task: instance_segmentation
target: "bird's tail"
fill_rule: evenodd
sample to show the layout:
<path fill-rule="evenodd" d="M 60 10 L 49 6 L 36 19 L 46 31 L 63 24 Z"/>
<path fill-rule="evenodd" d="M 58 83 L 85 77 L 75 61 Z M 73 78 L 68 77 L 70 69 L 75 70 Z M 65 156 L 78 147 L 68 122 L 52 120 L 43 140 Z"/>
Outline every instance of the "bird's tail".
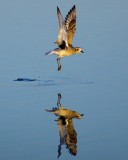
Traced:
<path fill-rule="evenodd" d="M 49 112 L 53 112 L 53 110 L 51 110 L 45 109 L 45 111 Z"/>
<path fill-rule="evenodd" d="M 59 109 L 56 107 L 52 108 L 50 111 L 49 109 L 45 109 L 45 111 L 49 112 L 53 112 Z"/>
<path fill-rule="evenodd" d="M 49 55 L 53 54 L 53 51 L 48 51 L 50 52 L 45 53 L 45 55 Z"/>
<path fill-rule="evenodd" d="M 55 48 L 55 49 L 50 51 L 44 54 L 47 55 L 56 54 L 59 49 L 60 48 Z"/>

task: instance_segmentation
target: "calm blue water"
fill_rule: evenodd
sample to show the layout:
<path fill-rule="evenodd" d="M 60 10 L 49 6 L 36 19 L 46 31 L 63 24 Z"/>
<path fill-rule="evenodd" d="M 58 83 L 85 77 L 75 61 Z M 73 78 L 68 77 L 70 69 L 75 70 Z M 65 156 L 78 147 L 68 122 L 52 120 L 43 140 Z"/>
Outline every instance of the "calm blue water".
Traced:
<path fill-rule="evenodd" d="M 71 155 L 65 145 L 62 146 L 62 154 L 59 159 L 77 159 L 81 160 L 85 159 L 94 160 L 98 160 L 102 159 L 107 160 L 119 160 L 128 158 L 128 102 L 128 49 L 127 45 L 128 39 L 128 23 L 127 19 L 128 11 L 128 2 L 124 0 L 111 0 L 105 1 L 101 0 L 95 1 L 81 0 L 80 2 L 68 1 L 61 2 L 57 0 L 51 4 L 51 1 L 44 2 L 40 0 L 36 1 L 30 0 L 15 1 L 1 0 L 0 3 L 0 90 L 0 159 L 3 160 L 28 160 L 57 159 L 58 153 L 58 147 L 60 139 L 57 124 L 54 120 L 58 119 L 54 115 L 45 111 L 45 109 L 50 109 L 56 107 L 57 99 L 57 94 L 61 92 L 62 98 L 61 102 L 64 107 L 84 114 L 81 120 L 73 120 L 75 130 L 77 133 L 77 154 L 75 157 Z M 81 46 L 86 54 L 76 55 L 62 59 L 62 72 L 57 72 L 56 56 L 50 56 L 46 57 L 44 54 L 57 46 L 53 42 L 56 40 L 58 32 L 58 24 L 56 14 L 56 7 L 59 6 L 64 16 L 75 3 L 77 10 L 77 30 L 73 42 L 74 46 Z M 36 79 L 36 81 L 13 81 L 18 78 Z"/>

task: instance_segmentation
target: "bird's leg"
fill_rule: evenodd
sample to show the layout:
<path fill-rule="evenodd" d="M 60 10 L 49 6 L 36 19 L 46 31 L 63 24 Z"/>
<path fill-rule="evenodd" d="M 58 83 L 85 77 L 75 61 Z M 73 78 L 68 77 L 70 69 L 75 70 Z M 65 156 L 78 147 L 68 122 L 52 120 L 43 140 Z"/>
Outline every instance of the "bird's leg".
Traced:
<path fill-rule="evenodd" d="M 61 69 L 61 67 L 60 58 L 57 58 L 58 70 L 59 72 Z"/>
<path fill-rule="evenodd" d="M 61 99 L 61 94 L 60 93 L 58 95 L 58 99 L 57 104 L 58 110 L 61 106 L 61 101 L 60 103 Z"/>

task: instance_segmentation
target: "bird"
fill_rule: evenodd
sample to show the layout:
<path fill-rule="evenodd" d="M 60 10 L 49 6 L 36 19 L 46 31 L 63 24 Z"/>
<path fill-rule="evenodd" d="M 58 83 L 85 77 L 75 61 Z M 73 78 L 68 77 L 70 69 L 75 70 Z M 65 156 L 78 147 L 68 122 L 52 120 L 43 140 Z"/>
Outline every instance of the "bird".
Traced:
<path fill-rule="evenodd" d="M 67 149 L 68 149 L 70 154 L 74 156 L 76 156 L 77 152 L 77 132 L 75 130 L 73 123 L 73 119 L 81 119 L 84 114 L 80 114 L 77 112 L 72 110 L 66 109 L 62 105 L 58 107 L 55 107 L 51 110 L 46 109 L 47 112 L 51 112 L 60 118 L 56 119 L 58 120 L 54 120 L 57 122 L 59 131 L 60 140 L 60 144 L 58 146 L 58 158 L 60 157 L 62 153 L 61 154 L 62 150 L 62 145 L 64 145 L 65 144 Z"/>
<path fill-rule="evenodd" d="M 76 118 L 77 119 L 81 119 L 84 114 L 81 114 L 75 111 L 68 109 L 64 108 L 63 104 L 62 106 L 61 103 L 61 99 L 62 97 L 60 93 L 58 93 L 57 106 L 58 107 L 53 107 L 51 110 L 47 109 L 46 110 L 47 112 L 51 112 L 57 116 L 62 117 L 63 117 L 68 120 L 71 119 Z M 68 124 L 68 121 L 67 122 Z"/>
<path fill-rule="evenodd" d="M 50 112 L 54 114 L 59 117 L 57 120 L 54 120 L 57 122 L 59 133 L 60 138 L 60 142 L 58 146 L 58 159 L 61 156 L 62 152 L 62 145 L 66 145 L 66 147 L 69 151 L 70 154 L 74 156 L 76 156 L 77 152 L 77 133 L 74 126 L 73 121 L 73 119 L 81 119 L 84 114 L 81 114 L 75 111 L 68 109 L 65 108 L 61 103 L 61 101 L 62 97 L 60 93 L 58 93 L 57 106 L 58 107 L 53 107 L 53 108 L 49 110 L 50 109 L 46 109 L 47 112 Z"/>
<path fill-rule="evenodd" d="M 56 41 L 54 43 L 58 45 L 58 48 L 56 48 L 46 53 L 45 54 L 45 55 L 49 55 L 53 54 L 57 55 L 57 61 L 58 67 L 58 71 L 60 71 L 62 67 L 61 64 L 60 59 L 66 56 L 70 56 L 75 54 L 79 54 L 80 52 L 84 53 L 81 47 L 74 47 L 72 44 L 73 38 L 75 34 L 76 30 L 76 6 L 74 5 L 70 10 L 67 15 L 66 14 L 65 21 L 63 18 L 60 10 L 58 6 L 57 7 L 57 13 L 59 26 L 58 37 Z"/>
<path fill-rule="evenodd" d="M 46 109 L 47 112 L 51 112 L 55 114 L 57 116 L 64 117 L 64 118 L 69 120 L 70 119 L 76 118 L 77 119 L 81 119 L 83 115 L 84 114 L 80 114 L 77 112 L 72 110 L 66 109 L 65 110 L 64 106 L 62 106 L 58 108 L 56 107 L 51 110 Z"/>

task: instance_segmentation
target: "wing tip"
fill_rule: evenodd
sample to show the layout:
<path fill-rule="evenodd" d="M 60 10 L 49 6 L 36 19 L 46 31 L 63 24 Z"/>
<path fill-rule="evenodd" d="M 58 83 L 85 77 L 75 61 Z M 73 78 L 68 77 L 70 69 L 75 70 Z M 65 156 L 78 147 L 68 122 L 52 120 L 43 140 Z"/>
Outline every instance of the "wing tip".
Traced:
<path fill-rule="evenodd" d="M 76 9 L 74 8 L 76 8 L 75 4 L 72 8 Z"/>
<path fill-rule="evenodd" d="M 57 5 L 57 13 L 61 12 L 60 11 L 59 7 Z"/>
<path fill-rule="evenodd" d="M 76 10 L 76 6 L 74 5 L 71 10 L 71 11 Z"/>
<path fill-rule="evenodd" d="M 66 19 L 67 19 L 70 14 L 71 14 L 75 15 L 73 16 L 76 17 L 76 6 L 74 5 L 69 11 L 66 17 Z M 65 21 L 66 21 L 66 20 L 65 20 Z"/>

